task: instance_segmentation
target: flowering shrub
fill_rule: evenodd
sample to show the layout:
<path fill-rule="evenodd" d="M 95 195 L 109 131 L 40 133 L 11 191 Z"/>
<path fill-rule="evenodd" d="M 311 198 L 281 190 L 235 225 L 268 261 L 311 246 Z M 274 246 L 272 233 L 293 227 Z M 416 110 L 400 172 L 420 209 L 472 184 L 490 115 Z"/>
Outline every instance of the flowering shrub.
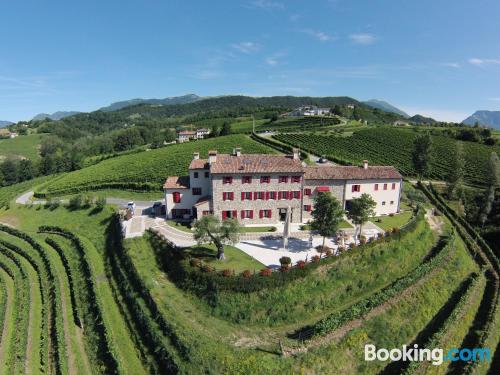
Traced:
<path fill-rule="evenodd" d="M 291 264 L 291 258 L 286 256 L 284 256 L 279 259 L 279 260 L 282 267 L 289 267 Z"/>
<path fill-rule="evenodd" d="M 265 269 L 261 269 L 259 273 L 260 276 L 267 277 L 271 276 L 272 272 L 272 269 L 268 268 L 263 268 Z"/>
<path fill-rule="evenodd" d="M 306 262 L 303 260 L 301 260 L 297 262 L 297 267 L 300 269 L 304 269 L 306 266 Z"/>
<path fill-rule="evenodd" d="M 210 273 L 213 272 L 214 269 L 210 266 L 209 265 L 205 265 L 202 267 L 202 271 L 206 273 Z"/>
<path fill-rule="evenodd" d="M 250 270 L 244 270 L 241 274 L 241 276 L 247 279 L 251 278 L 252 276 L 252 274 Z"/>
<path fill-rule="evenodd" d="M 200 259 L 198 258 L 191 258 L 189 264 L 193 267 L 200 267 L 201 263 Z"/>
<path fill-rule="evenodd" d="M 220 273 L 225 277 L 229 277 L 233 275 L 234 273 L 234 271 L 230 269 L 225 269 Z"/>

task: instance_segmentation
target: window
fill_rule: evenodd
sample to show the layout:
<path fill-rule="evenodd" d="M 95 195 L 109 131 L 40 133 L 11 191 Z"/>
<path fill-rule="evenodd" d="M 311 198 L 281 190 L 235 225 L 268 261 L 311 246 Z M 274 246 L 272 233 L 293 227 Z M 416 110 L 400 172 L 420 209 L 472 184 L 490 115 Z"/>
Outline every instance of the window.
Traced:
<path fill-rule="evenodd" d="M 198 187 L 196 188 L 192 188 L 192 195 L 201 195 L 202 193 L 202 189 Z"/>
<path fill-rule="evenodd" d="M 279 183 L 287 183 L 288 181 L 288 176 L 279 176 Z"/>
<path fill-rule="evenodd" d="M 278 199 L 280 200 L 284 200 L 288 198 L 288 192 L 286 191 L 279 191 L 278 194 Z"/>
<path fill-rule="evenodd" d="M 223 220 L 232 218 L 236 219 L 237 217 L 237 211 L 235 210 L 225 210 L 227 211 L 222 211 L 222 218 Z"/>
<path fill-rule="evenodd" d="M 242 192 L 241 194 L 241 198 L 242 202 L 244 200 L 252 200 L 252 193 L 250 192 Z"/>
<path fill-rule="evenodd" d="M 207 178 L 209 177 L 209 172 L 207 171 L 204 172 L 204 177 Z"/>
<path fill-rule="evenodd" d="M 173 192 L 173 202 L 176 203 L 180 203 L 181 201 L 181 196 L 180 192 Z"/>
<path fill-rule="evenodd" d="M 232 177 L 230 176 L 224 176 L 223 179 L 223 184 L 231 184 L 232 182 Z"/>
<path fill-rule="evenodd" d="M 191 215 L 191 210 L 189 209 L 172 209 L 172 217 L 175 218 L 183 218 L 187 215 Z"/>
<path fill-rule="evenodd" d="M 306 188 L 305 190 L 304 188 L 304 195 L 309 196 L 311 196 L 311 190 L 310 188 Z"/>
<path fill-rule="evenodd" d="M 393 205 L 394 203 L 394 201 L 390 201 L 390 205 Z"/>
<path fill-rule="evenodd" d="M 396 183 L 392 183 L 392 190 L 395 190 L 396 188 Z"/>
<path fill-rule="evenodd" d="M 206 216 L 210 214 L 210 211 L 208 210 L 203 210 L 202 212 L 202 216 Z"/>
<path fill-rule="evenodd" d="M 300 191 L 293 191 L 293 198 L 296 199 L 300 199 Z"/>
<path fill-rule="evenodd" d="M 385 206 L 386 202 L 384 201 L 382 201 L 382 206 Z"/>
<path fill-rule="evenodd" d="M 241 218 L 244 219 L 252 219 L 253 217 L 253 210 L 241 210 Z"/>
<path fill-rule="evenodd" d="M 223 192 L 223 199 L 224 201 L 231 200 L 231 201 L 234 200 L 234 192 Z"/>
<path fill-rule="evenodd" d="M 360 192 L 360 185 L 352 185 L 352 192 Z"/>
<path fill-rule="evenodd" d="M 374 186 L 374 190 L 376 191 L 380 190 L 378 188 L 378 184 L 375 184 Z"/>
<path fill-rule="evenodd" d="M 245 184 L 250 184 L 252 181 L 252 177 L 250 176 L 243 176 L 242 179 L 242 183 Z"/>
<path fill-rule="evenodd" d="M 291 178 L 291 182 L 294 183 L 300 183 L 301 181 L 301 177 L 299 176 L 292 176 Z"/>
<path fill-rule="evenodd" d="M 265 196 L 264 193 L 265 192 L 254 192 L 254 200 L 263 200 Z"/>
<path fill-rule="evenodd" d="M 271 218 L 272 214 L 271 210 L 267 209 L 265 210 L 260 210 L 259 213 L 259 218 Z"/>
<path fill-rule="evenodd" d="M 268 192 L 269 194 L 269 198 L 267 199 L 276 200 L 277 193 L 274 191 L 270 191 L 272 192 Z"/>
<path fill-rule="evenodd" d="M 270 176 L 261 176 L 260 181 L 262 183 L 270 183 Z"/>
<path fill-rule="evenodd" d="M 383 190 L 387 190 L 387 184 L 386 182 L 383 186 Z"/>
<path fill-rule="evenodd" d="M 304 205 L 304 211 L 309 212 L 312 210 L 312 206 L 310 205 Z"/>
<path fill-rule="evenodd" d="M 194 172 L 194 178 L 198 178 L 199 177 L 199 173 L 198 172 Z"/>

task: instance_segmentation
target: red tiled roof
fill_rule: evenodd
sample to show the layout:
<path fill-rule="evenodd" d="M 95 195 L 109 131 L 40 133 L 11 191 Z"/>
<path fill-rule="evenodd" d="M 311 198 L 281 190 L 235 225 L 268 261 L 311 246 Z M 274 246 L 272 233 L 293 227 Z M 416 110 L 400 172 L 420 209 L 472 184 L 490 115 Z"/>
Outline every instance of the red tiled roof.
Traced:
<path fill-rule="evenodd" d="M 391 166 L 370 166 L 366 168 L 355 166 L 323 166 L 319 167 L 313 166 L 309 167 L 305 167 L 305 179 L 313 180 L 330 179 L 350 179 L 354 180 L 373 179 L 400 179 L 402 178 L 401 174 L 397 170 L 397 169 Z"/>
<path fill-rule="evenodd" d="M 189 169 L 208 169 L 209 167 L 208 160 L 206 159 L 193 159 L 190 164 L 189 167 Z"/>
<path fill-rule="evenodd" d="M 182 135 L 195 135 L 196 133 L 196 131 L 181 131 L 177 134 Z"/>
<path fill-rule="evenodd" d="M 189 176 L 172 176 L 168 177 L 164 185 L 165 190 L 166 189 L 189 189 Z"/>
<path fill-rule="evenodd" d="M 291 156 L 275 155 L 247 154 L 239 156 L 224 154 L 219 154 L 216 161 L 210 165 L 210 172 L 213 174 L 229 173 L 233 174 L 238 173 L 303 173 L 304 169 L 300 160 L 294 160 Z"/>

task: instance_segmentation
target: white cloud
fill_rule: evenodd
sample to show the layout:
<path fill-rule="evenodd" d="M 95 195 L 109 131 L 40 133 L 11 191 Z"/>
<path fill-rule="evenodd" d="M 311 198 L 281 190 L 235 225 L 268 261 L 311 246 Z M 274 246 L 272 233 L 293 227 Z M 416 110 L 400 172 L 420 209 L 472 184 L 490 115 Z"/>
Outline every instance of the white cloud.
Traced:
<path fill-rule="evenodd" d="M 372 44 L 376 41 L 376 37 L 372 34 L 364 33 L 358 33 L 356 34 L 350 34 L 349 37 L 354 43 L 358 44 L 367 45 Z"/>
<path fill-rule="evenodd" d="M 409 107 L 399 106 L 402 110 L 411 115 L 419 114 L 427 117 L 431 117 L 439 121 L 456 122 L 460 122 L 467 118 L 471 113 L 447 109 L 433 108 L 427 108 Z"/>
<path fill-rule="evenodd" d="M 268 10 L 283 10 L 286 6 L 281 2 L 269 0 L 253 0 L 246 4 L 247 9 L 248 8 L 254 8 Z"/>
<path fill-rule="evenodd" d="M 471 64 L 477 66 L 481 66 L 493 64 L 500 64 L 500 60 L 498 59 L 485 59 L 475 58 L 471 58 L 467 61 Z"/>
<path fill-rule="evenodd" d="M 331 41 L 337 39 L 336 37 L 328 34 L 322 31 L 309 29 L 299 30 L 303 33 L 311 36 L 322 42 L 329 41 Z"/>
<path fill-rule="evenodd" d="M 275 66 L 283 63 L 281 60 L 281 58 L 287 55 L 285 52 L 277 52 L 269 56 L 265 59 L 266 64 L 270 66 Z"/>
<path fill-rule="evenodd" d="M 449 63 L 444 63 L 440 64 L 441 66 L 453 68 L 459 68 L 462 66 L 458 63 L 454 62 L 447 62 Z"/>
<path fill-rule="evenodd" d="M 242 53 L 248 54 L 256 52 L 260 49 L 260 45 L 258 43 L 252 42 L 239 42 L 241 43 L 236 43 L 231 45 L 231 47 Z"/>

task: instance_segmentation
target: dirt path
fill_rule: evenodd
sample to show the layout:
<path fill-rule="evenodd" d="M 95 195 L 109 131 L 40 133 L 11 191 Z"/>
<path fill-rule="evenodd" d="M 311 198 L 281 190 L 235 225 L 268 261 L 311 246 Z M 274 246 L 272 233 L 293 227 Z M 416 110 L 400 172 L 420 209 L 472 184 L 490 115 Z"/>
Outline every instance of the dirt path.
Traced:
<path fill-rule="evenodd" d="M 442 229 L 444 222 L 442 218 L 435 215 L 434 213 L 434 209 L 427 209 L 426 212 L 425 217 L 431 229 L 439 234 L 442 234 L 443 230 Z"/>
<path fill-rule="evenodd" d="M 35 312 L 33 307 L 33 303 L 29 303 L 29 316 L 27 338 L 26 356 L 25 363 L 25 374 L 32 374 L 32 357 L 31 359 L 32 349 L 33 334 L 34 316 Z M 33 285 L 35 284 L 32 278 L 29 278 L 30 282 L 30 301 L 34 301 L 35 297 L 36 289 L 37 285 Z"/>
<path fill-rule="evenodd" d="M 70 331 L 68 319 L 68 311 L 66 301 L 67 296 L 65 292 L 67 289 L 64 284 L 61 277 L 59 279 L 59 283 L 61 294 L 61 308 L 63 320 L 64 339 L 65 343 L 68 369 L 69 374 L 77 374 L 77 370 L 75 366 L 74 348 L 72 347 L 70 337 Z"/>
<path fill-rule="evenodd" d="M 6 309 L 4 317 L 4 323 L 2 333 L 2 338 L 0 344 L 0 364 L 5 363 L 5 354 L 8 344 L 10 336 L 8 331 L 13 329 L 13 324 L 14 317 L 12 316 L 14 307 L 14 289 L 13 285 L 15 281 L 2 270 L 1 272 L 12 281 L 11 282 L 10 285 L 5 288 L 6 298 Z M 8 284 L 7 282 L 4 282 L 4 286 Z"/>

